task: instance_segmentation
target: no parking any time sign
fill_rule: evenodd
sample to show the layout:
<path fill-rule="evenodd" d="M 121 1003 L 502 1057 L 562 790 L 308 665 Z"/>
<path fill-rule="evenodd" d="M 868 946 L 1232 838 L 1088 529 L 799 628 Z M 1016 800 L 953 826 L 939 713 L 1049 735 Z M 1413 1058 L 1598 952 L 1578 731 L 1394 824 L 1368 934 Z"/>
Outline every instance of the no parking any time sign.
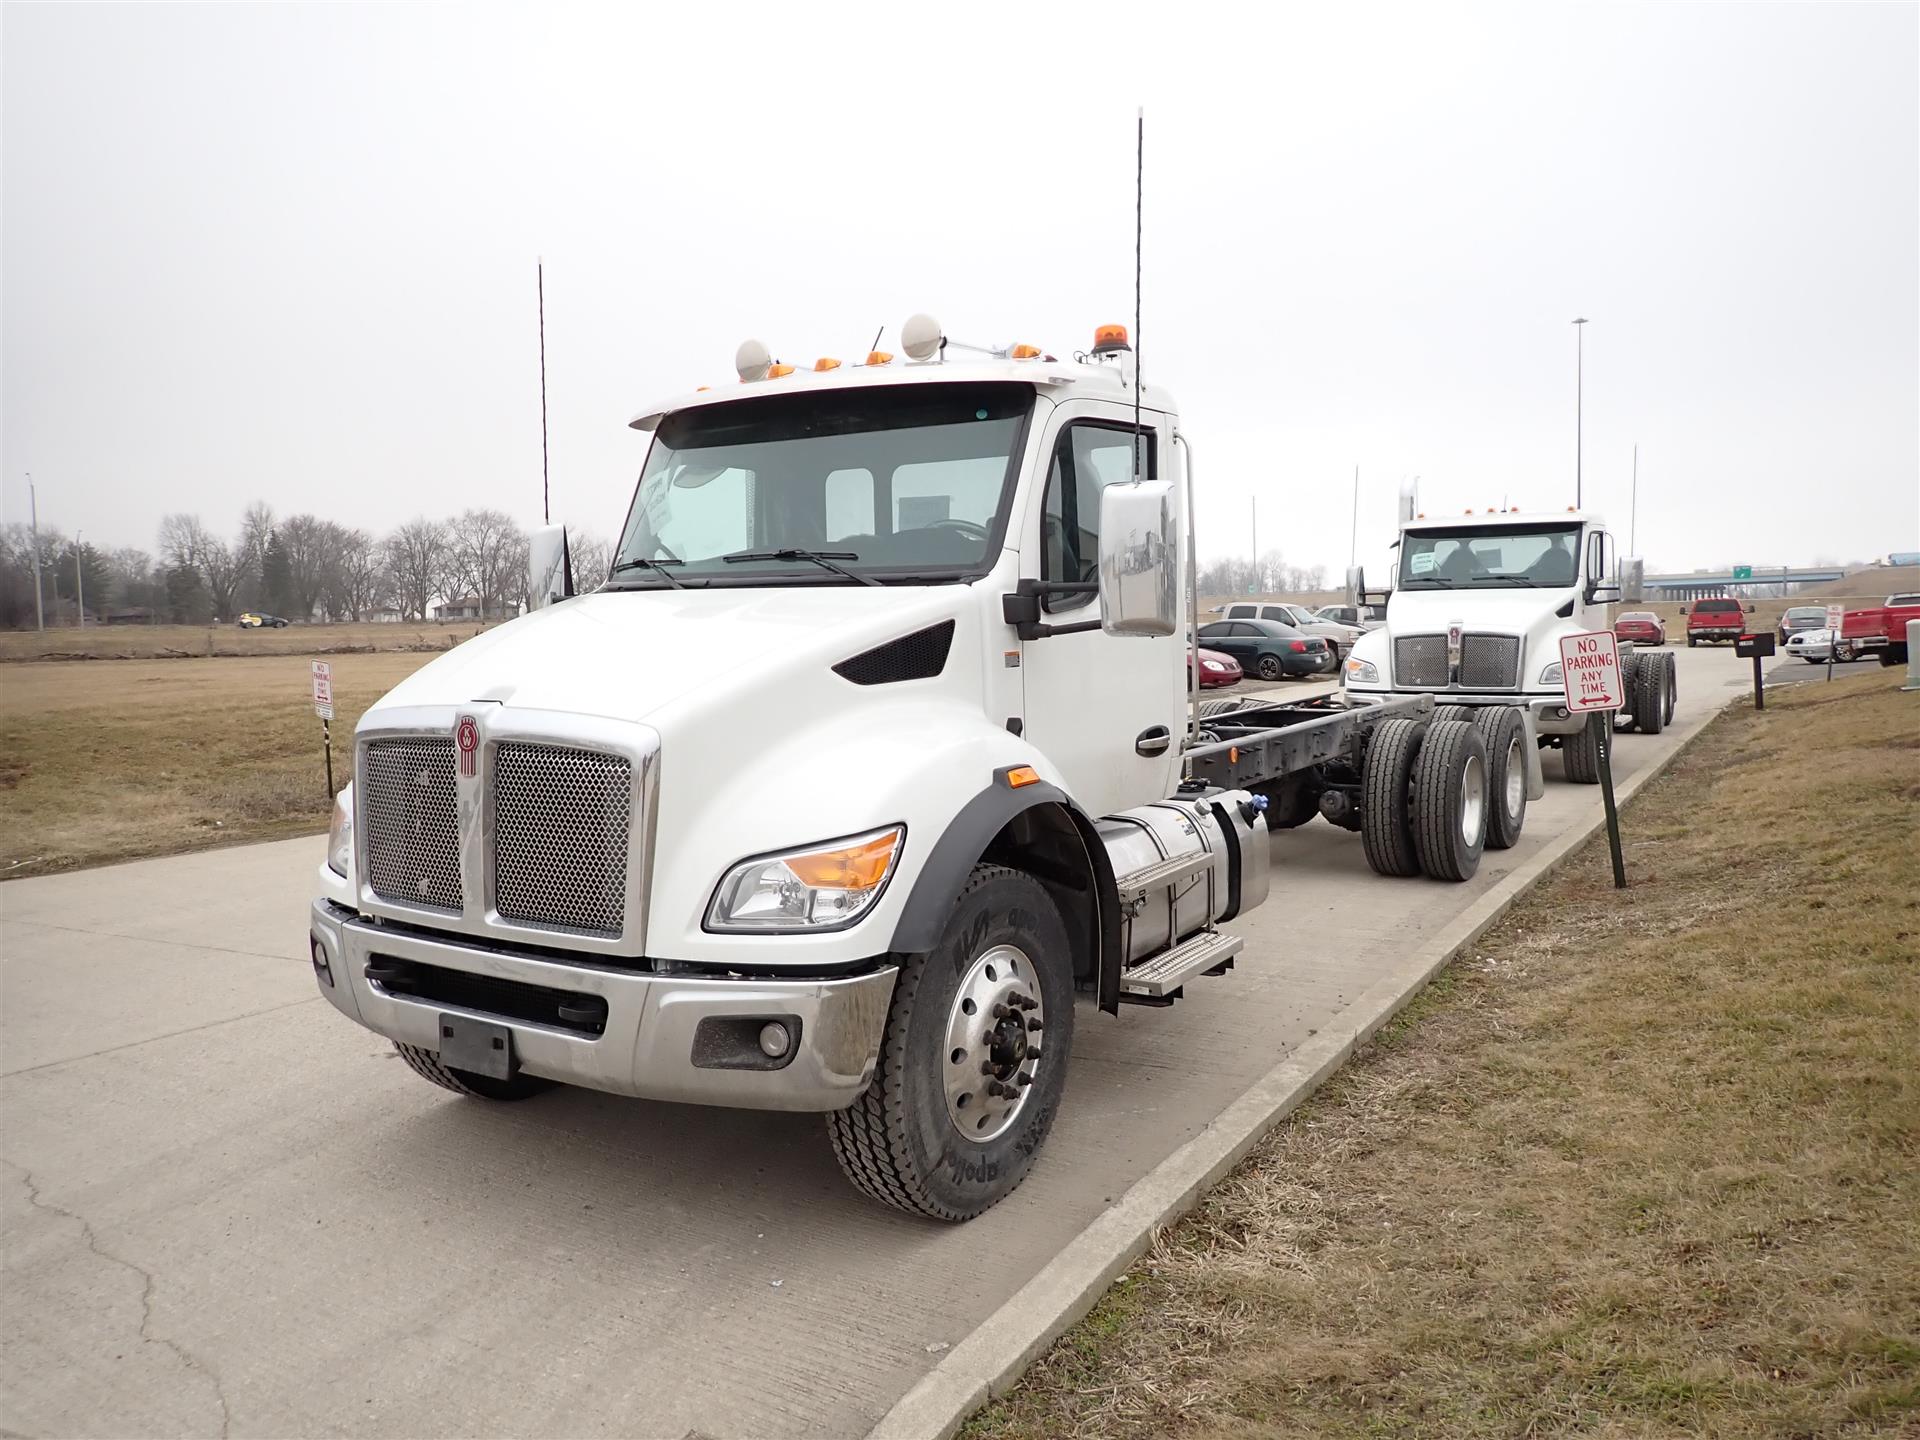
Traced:
<path fill-rule="evenodd" d="M 1625 704 L 1615 637 L 1610 631 L 1570 634 L 1560 640 L 1563 686 L 1568 710 L 1575 713 L 1621 709 Z"/>

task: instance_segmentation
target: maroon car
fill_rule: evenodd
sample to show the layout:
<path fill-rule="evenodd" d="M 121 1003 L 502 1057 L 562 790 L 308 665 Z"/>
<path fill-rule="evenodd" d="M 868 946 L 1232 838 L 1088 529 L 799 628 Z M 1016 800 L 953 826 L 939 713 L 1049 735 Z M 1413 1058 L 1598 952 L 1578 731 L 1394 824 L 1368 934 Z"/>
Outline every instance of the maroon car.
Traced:
<path fill-rule="evenodd" d="M 1637 611 L 1621 613 L 1612 628 L 1617 639 L 1631 641 L 1637 644 L 1661 646 L 1666 643 L 1664 627 L 1658 616 L 1654 612 Z"/>
<path fill-rule="evenodd" d="M 1201 689 L 1231 686 L 1243 679 L 1243 669 L 1234 657 L 1217 651 L 1201 648 L 1198 652 L 1200 663 L 1200 673 L 1199 684 Z M 1191 663 L 1188 670 L 1191 683 Z"/>

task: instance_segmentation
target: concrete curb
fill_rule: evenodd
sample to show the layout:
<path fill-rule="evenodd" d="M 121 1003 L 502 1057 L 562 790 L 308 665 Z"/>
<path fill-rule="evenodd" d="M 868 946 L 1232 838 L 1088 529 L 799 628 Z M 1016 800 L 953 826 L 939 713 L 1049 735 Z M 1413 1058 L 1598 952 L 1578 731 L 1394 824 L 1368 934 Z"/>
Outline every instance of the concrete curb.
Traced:
<path fill-rule="evenodd" d="M 1465 913 L 1360 996 L 1336 1021 L 1289 1055 L 1226 1108 L 1202 1131 L 1142 1177 L 896 1402 L 871 1430 L 867 1440 L 948 1440 L 974 1411 L 1007 1390 L 1054 1340 L 1087 1314 L 1116 1279 L 1146 1250 L 1155 1232 L 1192 1209 L 1204 1192 L 1226 1176 L 1275 1125 L 1290 1114 L 1452 960 L 1606 825 L 1599 805 L 1591 819 L 1569 830 L 1479 898 Z M 1669 751 L 1619 787 L 1616 799 L 1623 806 L 1662 773 L 1724 713 L 1723 706 Z"/>

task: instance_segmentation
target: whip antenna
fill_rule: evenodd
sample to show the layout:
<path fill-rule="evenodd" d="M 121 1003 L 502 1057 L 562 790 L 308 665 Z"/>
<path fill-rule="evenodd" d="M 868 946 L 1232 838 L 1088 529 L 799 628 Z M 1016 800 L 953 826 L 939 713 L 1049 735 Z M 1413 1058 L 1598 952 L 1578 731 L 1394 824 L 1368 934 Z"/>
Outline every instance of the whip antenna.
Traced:
<path fill-rule="evenodd" d="M 548 427 L 544 333 L 544 268 L 543 257 L 537 257 L 537 276 L 539 332 L 540 380 L 542 423 L 543 519 L 543 524 L 550 524 L 550 487 L 548 469 Z"/>
<path fill-rule="evenodd" d="M 1135 374 L 1134 381 L 1134 466 L 1136 484 L 1143 478 L 1141 423 L 1141 299 L 1144 138 L 1144 106 L 1137 107 L 1136 122 L 1136 243 L 1135 310 L 1133 338 Z"/>

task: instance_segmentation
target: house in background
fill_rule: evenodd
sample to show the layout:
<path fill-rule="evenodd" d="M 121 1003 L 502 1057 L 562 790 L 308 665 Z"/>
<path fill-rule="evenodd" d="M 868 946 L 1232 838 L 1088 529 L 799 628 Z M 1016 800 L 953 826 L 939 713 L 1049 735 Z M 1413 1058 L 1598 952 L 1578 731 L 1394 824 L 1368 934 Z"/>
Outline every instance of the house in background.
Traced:
<path fill-rule="evenodd" d="M 478 596 L 469 594 L 447 600 L 433 607 L 434 619 L 442 621 L 476 621 L 482 618 L 481 602 Z"/>

